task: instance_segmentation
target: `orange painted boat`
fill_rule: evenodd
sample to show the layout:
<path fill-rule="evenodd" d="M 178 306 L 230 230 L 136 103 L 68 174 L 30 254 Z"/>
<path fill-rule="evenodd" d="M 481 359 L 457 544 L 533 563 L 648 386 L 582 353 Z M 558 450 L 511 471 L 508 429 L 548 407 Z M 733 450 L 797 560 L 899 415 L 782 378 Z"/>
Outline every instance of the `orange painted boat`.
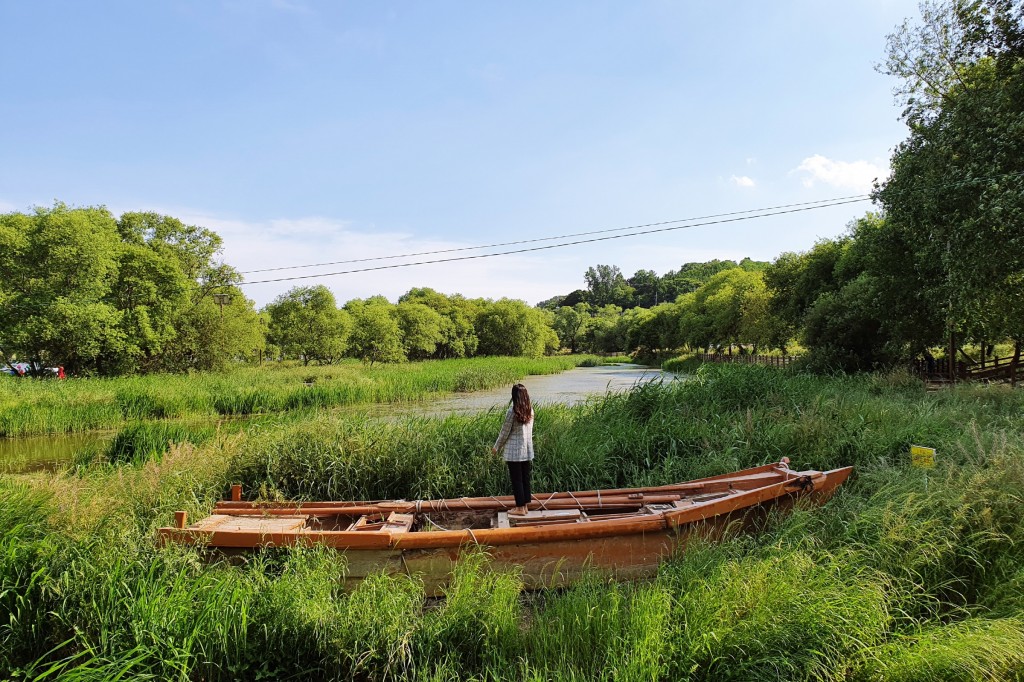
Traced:
<path fill-rule="evenodd" d="M 785 457 L 781 462 L 688 482 L 655 487 L 534 494 L 527 516 L 512 516 L 506 512 L 515 505 L 511 496 L 404 501 L 280 503 L 243 501 L 240 486 L 232 486 L 232 500 L 218 503 L 209 517 L 189 526 L 184 512 L 176 513 L 176 526 L 158 529 L 159 541 L 200 545 L 229 554 L 264 547 L 319 544 L 345 551 L 348 579 L 356 580 L 381 571 L 419 575 L 430 593 L 438 593 L 446 583 L 462 550 L 482 545 L 491 557 L 492 566 L 520 571 L 527 588 L 565 585 L 591 569 L 621 580 L 654 575 L 660 560 L 684 546 L 689 537 L 717 538 L 731 525 L 754 526 L 773 509 L 786 509 L 802 498 L 822 503 L 849 477 L 852 467 L 826 471 L 793 471 Z"/>

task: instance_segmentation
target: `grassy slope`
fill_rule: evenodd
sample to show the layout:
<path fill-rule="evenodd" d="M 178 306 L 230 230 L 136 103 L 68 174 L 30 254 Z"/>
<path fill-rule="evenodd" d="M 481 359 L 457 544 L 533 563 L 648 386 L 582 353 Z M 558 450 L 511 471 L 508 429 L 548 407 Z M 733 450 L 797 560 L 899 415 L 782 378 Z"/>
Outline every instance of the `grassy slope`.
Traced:
<path fill-rule="evenodd" d="M 313 550 L 262 556 L 241 567 L 205 566 L 184 549 L 154 550 L 150 534 L 179 507 L 203 515 L 233 480 L 270 495 L 376 498 L 505 492 L 505 476 L 488 449 L 501 415 L 406 420 L 375 424 L 322 415 L 174 448 L 159 461 L 89 468 L 61 477 L 0 480 L 0 580 L 0 674 L 63 672 L 63 679 L 106 679 L 116 670 L 163 679 L 252 679 L 290 674 L 323 679 L 658 679 L 1019 680 L 1024 674 L 1024 523 L 1020 511 L 1024 477 L 1024 394 L 972 386 L 932 395 L 897 377 L 816 378 L 756 367 L 707 367 L 688 383 L 643 388 L 578 408 L 541 410 L 537 418 L 537 489 L 559 489 L 680 480 L 791 456 L 798 467 L 857 466 L 857 476 L 823 509 L 802 509 L 776 522 L 766 534 L 695 548 L 664 565 L 656 581 L 618 586 L 594 580 L 568 590 L 521 597 L 517 577 L 488 573 L 484 556 L 464 563 L 446 601 L 428 604 L 416 579 L 380 576 L 347 595 L 338 586 L 344 564 L 332 553 Z M 938 447 L 941 465 L 928 476 L 905 465 L 910 442 Z"/>

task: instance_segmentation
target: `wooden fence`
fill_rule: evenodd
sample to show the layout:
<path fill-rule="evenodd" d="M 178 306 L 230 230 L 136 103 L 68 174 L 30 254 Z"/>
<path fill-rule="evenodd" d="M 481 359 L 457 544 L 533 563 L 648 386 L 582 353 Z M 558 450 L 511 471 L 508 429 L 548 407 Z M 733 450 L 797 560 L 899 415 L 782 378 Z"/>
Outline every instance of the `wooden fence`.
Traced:
<path fill-rule="evenodd" d="M 749 364 L 755 364 L 779 367 L 785 367 L 790 365 L 794 359 L 790 356 L 776 356 L 745 354 L 738 354 L 730 355 L 719 353 L 710 354 L 708 353 L 699 353 L 694 356 L 704 362 Z"/>
<path fill-rule="evenodd" d="M 1019 382 L 1024 380 L 1024 363 L 1014 362 L 1013 355 L 1000 358 L 998 357 L 976 362 L 957 361 L 952 374 L 956 381 L 1008 382 L 1014 385 Z M 911 366 L 911 371 L 928 381 L 941 382 L 950 380 L 951 376 L 948 359 L 927 361 L 923 360 L 914 360 Z"/>

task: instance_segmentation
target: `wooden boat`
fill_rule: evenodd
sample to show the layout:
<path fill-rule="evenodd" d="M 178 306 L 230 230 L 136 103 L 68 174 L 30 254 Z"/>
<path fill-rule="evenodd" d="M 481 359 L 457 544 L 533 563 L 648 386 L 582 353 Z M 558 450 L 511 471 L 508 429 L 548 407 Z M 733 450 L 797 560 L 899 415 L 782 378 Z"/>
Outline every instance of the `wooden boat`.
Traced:
<path fill-rule="evenodd" d="M 462 550 L 482 545 L 491 557 L 492 567 L 519 570 L 528 589 L 571 583 L 588 568 L 622 580 L 653 575 L 661 559 L 682 547 L 690 537 L 716 538 L 731 524 L 754 525 L 772 509 L 786 509 L 803 497 L 822 503 L 850 476 L 852 466 L 824 472 L 792 470 L 786 457 L 781 462 L 683 483 L 653 487 L 534 494 L 527 516 L 508 515 L 515 502 L 511 496 L 477 497 L 438 500 L 292 503 L 243 501 L 240 486 L 232 486 L 232 500 L 218 503 L 209 517 L 189 526 L 184 512 L 176 512 L 176 526 L 158 529 L 159 541 L 202 545 L 228 554 L 265 547 L 319 544 L 345 551 L 348 579 L 356 580 L 380 571 L 420 575 L 429 593 L 441 592 Z"/>

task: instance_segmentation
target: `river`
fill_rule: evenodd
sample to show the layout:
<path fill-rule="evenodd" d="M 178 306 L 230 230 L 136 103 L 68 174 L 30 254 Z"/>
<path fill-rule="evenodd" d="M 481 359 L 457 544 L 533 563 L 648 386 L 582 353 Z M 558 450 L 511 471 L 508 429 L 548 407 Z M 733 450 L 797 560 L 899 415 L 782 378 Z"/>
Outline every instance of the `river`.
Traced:
<path fill-rule="evenodd" d="M 528 376 L 521 381 L 527 388 L 535 405 L 556 404 L 574 405 L 606 393 L 626 390 L 639 383 L 659 380 L 672 381 L 677 375 L 639 365 L 619 364 L 594 367 L 580 367 L 557 374 Z M 116 430 L 65 435 L 53 435 L 16 438 L 0 438 L 0 473 L 16 473 L 37 470 L 52 470 L 72 460 L 75 454 L 85 449 L 102 447 L 115 435 Z M 412 403 L 360 405 L 340 409 L 365 415 L 385 418 L 401 416 L 441 416 L 454 413 L 463 414 L 488 410 L 494 408 L 503 409 L 510 399 L 510 385 L 497 388 L 468 393 L 444 394 L 433 399 Z"/>

